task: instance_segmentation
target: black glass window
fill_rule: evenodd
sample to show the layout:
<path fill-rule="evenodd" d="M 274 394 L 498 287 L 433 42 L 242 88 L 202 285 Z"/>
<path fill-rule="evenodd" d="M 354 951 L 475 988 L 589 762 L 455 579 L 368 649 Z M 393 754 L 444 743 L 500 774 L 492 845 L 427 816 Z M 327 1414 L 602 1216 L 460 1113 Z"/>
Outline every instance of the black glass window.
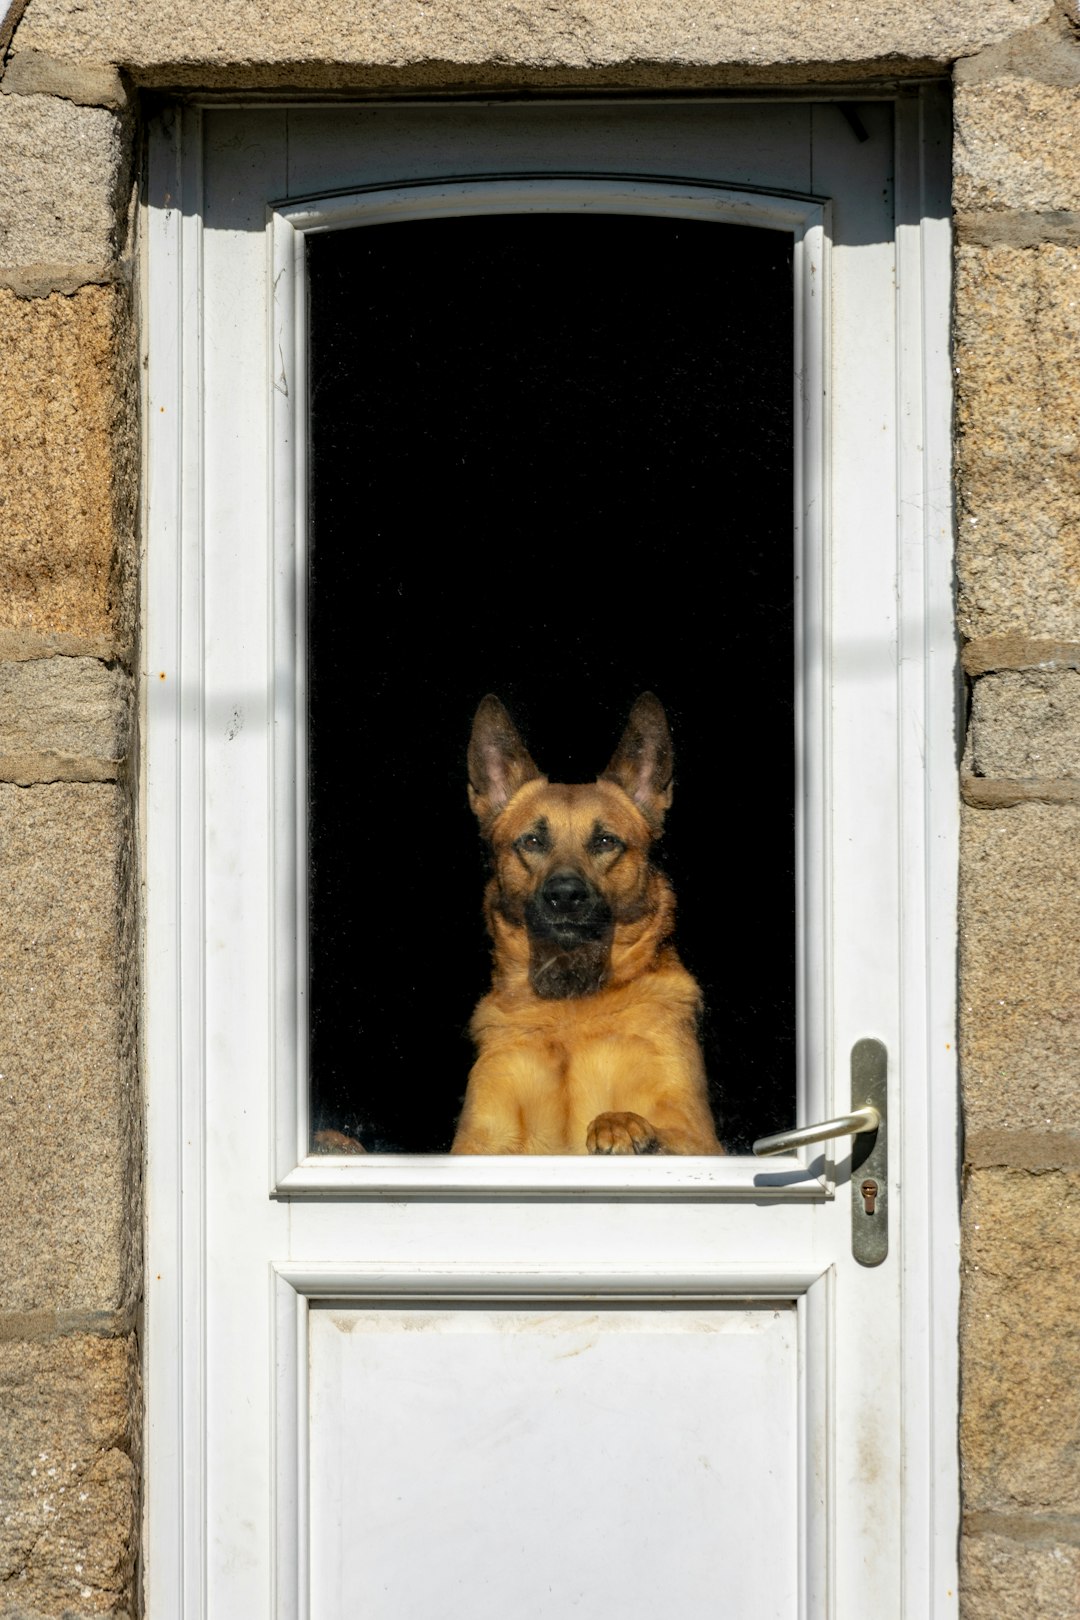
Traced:
<path fill-rule="evenodd" d="M 314 1126 L 352 1133 L 371 1151 L 441 1152 L 448 1148 L 470 1065 L 467 1020 L 490 975 L 481 911 L 485 855 L 465 798 L 465 752 L 475 706 L 491 690 L 507 705 L 539 766 L 554 780 L 591 780 L 608 761 L 635 696 L 649 688 L 663 700 L 675 738 L 675 799 L 657 856 L 677 888 L 679 953 L 705 989 L 704 1044 L 722 1141 L 733 1152 L 794 1119 L 794 938 L 792 686 L 792 264 L 787 234 L 668 218 L 533 214 L 400 223 L 320 235 L 309 240 L 311 423 L 310 600 L 310 1041 Z"/>

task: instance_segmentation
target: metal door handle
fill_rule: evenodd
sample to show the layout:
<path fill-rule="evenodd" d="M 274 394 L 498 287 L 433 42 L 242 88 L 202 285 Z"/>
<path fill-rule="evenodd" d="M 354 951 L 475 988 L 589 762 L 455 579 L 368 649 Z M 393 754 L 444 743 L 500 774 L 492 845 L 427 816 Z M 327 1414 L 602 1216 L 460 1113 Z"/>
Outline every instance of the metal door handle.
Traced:
<path fill-rule="evenodd" d="M 851 1195 L 852 1249 L 854 1257 L 862 1266 L 879 1266 L 888 1254 L 888 1214 L 889 1196 L 888 1173 L 887 1104 L 888 1061 L 886 1048 L 879 1040 L 868 1038 L 857 1041 L 851 1051 L 851 1097 L 860 1101 L 850 1114 L 803 1128 L 797 1128 L 758 1139 L 753 1145 L 755 1155 L 776 1154 L 843 1135 L 870 1136 L 866 1143 L 853 1144 L 851 1158 Z"/>
<path fill-rule="evenodd" d="M 801 1146 L 828 1140 L 845 1135 L 853 1135 L 877 1131 L 882 1117 L 875 1106 L 867 1104 L 846 1115 L 800 1128 L 795 1128 L 755 1140 L 753 1144 L 754 1155 L 767 1156 L 793 1150 Z"/>

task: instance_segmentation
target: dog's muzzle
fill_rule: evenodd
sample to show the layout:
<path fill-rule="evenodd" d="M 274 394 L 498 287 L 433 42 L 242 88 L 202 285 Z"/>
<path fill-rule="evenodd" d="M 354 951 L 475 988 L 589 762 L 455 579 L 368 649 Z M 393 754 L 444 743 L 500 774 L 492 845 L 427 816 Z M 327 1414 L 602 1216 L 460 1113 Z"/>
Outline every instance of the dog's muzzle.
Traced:
<path fill-rule="evenodd" d="M 551 873 L 528 901 L 525 910 L 526 925 L 530 934 L 537 938 L 552 940 L 561 946 L 568 947 L 601 939 L 609 930 L 612 918 L 611 908 L 601 894 L 577 872 L 566 870 Z"/>

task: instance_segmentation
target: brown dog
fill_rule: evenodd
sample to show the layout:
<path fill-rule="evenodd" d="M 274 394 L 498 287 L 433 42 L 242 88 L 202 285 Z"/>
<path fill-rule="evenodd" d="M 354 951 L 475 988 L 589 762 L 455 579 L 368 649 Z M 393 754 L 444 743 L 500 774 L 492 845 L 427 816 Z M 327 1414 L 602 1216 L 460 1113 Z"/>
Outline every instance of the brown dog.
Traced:
<path fill-rule="evenodd" d="M 651 693 L 636 701 L 619 747 L 603 775 L 593 784 L 552 784 L 539 773 L 500 700 L 488 695 L 476 712 L 468 754 L 470 803 L 493 850 L 494 872 L 485 895 L 485 916 L 494 944 L 494 985 L 475 1010 L 471 1028 L 477 1051 L 452 1149 L 457 1154 L 722 1154 L 715 1132 L 696 1029 L 701 1000 L 697 983 L 681 964 L 671 941 L 675 899 L 667 880 L 649 862 L 649 850 L 671 802 L 672 748 L 664 710 Z"/>

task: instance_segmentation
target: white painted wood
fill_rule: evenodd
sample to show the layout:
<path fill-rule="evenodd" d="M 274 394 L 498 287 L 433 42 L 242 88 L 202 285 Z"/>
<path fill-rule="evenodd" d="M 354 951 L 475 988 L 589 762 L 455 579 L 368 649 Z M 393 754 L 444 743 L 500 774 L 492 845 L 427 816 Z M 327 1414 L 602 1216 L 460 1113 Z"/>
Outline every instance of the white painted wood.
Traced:
<path fill-rule="evenodd" d="M 553 1311 L 568 1333 L 597 1299 L 637 1320 L 667 1301 L 681 1339 L 696 1316 L 726 1309 L 745 1322 L 768 1298 L 798 1324 L 772 1369 L 788 1417 L 778 1440 L 761 1399 L 742 1409 L 732 1501 L 752 1473 L 756 1431 L 794 1472 L 797 1528 L 762 1511 L 746 1559 L 768 1570 L 771 1527 L 783 1535 L 789 1613 L 806 1620 L 868 1612 L 889 1620 L 954 1613 L 956 1200 L 952 1059 L 955 836 L 948 475 L 948 241 L 935 97 L 916 91 L 894 110 L 887 101 L 859 109 L 870 138 L 858 143 L 836 107 L 769 103 L 188 109 L 154 133 L 148 227 L 147 970 L 149 1199 L 147 1612 L 154 1618 L 336 1616 L 310 1560 L 309 1528 L 326 1549 L 349 1508 L 327 1473 L 332 1375 L 362 1415 L 378 1410 L 383 1366 L 357 1391 L 322 1352 L 332 1314 L 376 1324 L 367 1339 L 392 1344 L 404 1310 L 437 1310 L 443 1323 Z M 624 203 L 753 207 L 763 221 L 820 218 L 828 295 L 800 283 L 799 353 L 806 358 L 799 511 L 804 537 L 800 626 L 802 797 L 801 1119 L 846 1111 L 850 1044 L 868 1033 L 886 1040 L 894 1073 L 890 1260 L 871 1272 L 851 1260 L 848 1160 L 714 1161 L 377 1161 L 374 1166 L 304 1161 L 302 871 L 297 844 L 302 757 L 296 633 L 302 620 L 300 521 L 306 502 L 296 405 L 303 395 L 295 222 L 343 218 L 376 185 L 410 208 L 423 196 L 476 202 L 481 175 L 538 202 L 566 177 L 593 206 L 613 180 Z M 312 1443 L 320 1473 L 314 1520 L 308 1493 Z M 536 1360 L 515 1364 L 514 1410 Z M 435 1429 L 451 1445 L 446 1402 Z"/>

